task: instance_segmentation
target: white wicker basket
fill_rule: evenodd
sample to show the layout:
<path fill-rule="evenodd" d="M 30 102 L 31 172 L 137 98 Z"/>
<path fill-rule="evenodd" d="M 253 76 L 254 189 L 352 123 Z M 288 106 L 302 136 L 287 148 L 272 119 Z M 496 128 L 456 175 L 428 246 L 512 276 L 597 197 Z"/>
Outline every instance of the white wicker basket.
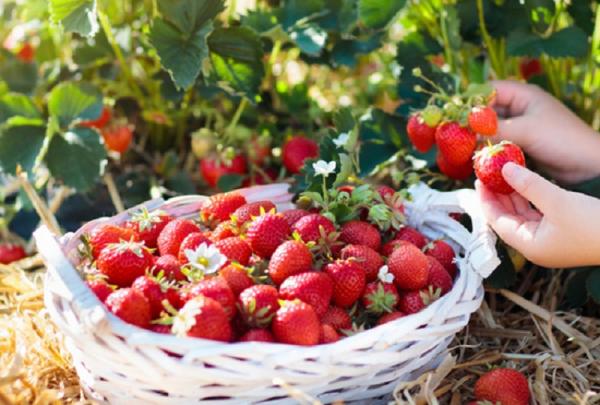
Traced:
<path fill-rule="evenodd" d="M 75 268 L 78 261 L 77 247 L 81 234 L 104 222 L 120 223 L 127 218 L 127 213 L 90 222 L 76 232 L 58 238 L 43 227 L 34 232 L 37 246 L 48 267 L 45 288 L 45 302 L 51 317 L 64 334 L 82 384 L 90 396 L 98 401 L 116 404 L 164 404 L 217 403 L 222 404 L 295 403 L 289 396 L 289 388 L 294 387 L 326 403 L 336 400 L 361 401 L 388 396 L 399 381 L 411 380 L 440 361 L 452 337 L 467 324 L 471 313 L 477 310 L 483 297 L 482 277 L 487 277 L 499 263 L 494 247 L 495 237 L 486 226 L 472 189 L 441 193 L 421 184 L 412 188 L 413 202 L 407 204 L 409 222 L 430 238 L 445 237 L 459 252 L 459 274 L 452 290 L 421 312 L 357 334 L 332 344 L 308 347 L 253 342 L 226 344 L 213 341 L 156 334 L 125 323 L 108 312 L 86 286 Z M 241 189 L 248 201 L 272 200 L 281 211 L 292 207 L 286 184 Z M 166 201 L 154 200 L 144 204 L 150 209 L 161 208 L 176 216 L 196 216 L 204 196 L 188 196 Z M 473 227 L 472 233 L 448 216 L 448 212 L 466 212 L 471 216 Z"/>

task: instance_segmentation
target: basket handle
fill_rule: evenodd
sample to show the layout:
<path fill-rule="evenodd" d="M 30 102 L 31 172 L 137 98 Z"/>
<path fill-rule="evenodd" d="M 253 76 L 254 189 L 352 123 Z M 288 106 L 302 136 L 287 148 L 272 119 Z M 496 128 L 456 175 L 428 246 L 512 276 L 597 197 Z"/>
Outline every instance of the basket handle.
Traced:
<path fill-rule="evenodd" d="M 465 252 L 466 256 L 462 261 L 472 270 L 484 278 L 488 277 L 500 263 L 495 247 L 496 241 L 496 236 L 488 225 L 475 191 L 471 189 L 462 189 L 449 192 L 440 192 L 432 189 L 423 183 L 411 187 L 409 191 L 413 197 L 413 202 L 409 204 L 410 213 L 409 221 L 412 226 L 419 227 L 423 226 L 424 222 L 432 220 L 441 224 L 449 221 L 448 214 L 455 212 L 466 213 L 471 218 L 472 230 L 470 234 L 465 230 L 467 241 Z"/>

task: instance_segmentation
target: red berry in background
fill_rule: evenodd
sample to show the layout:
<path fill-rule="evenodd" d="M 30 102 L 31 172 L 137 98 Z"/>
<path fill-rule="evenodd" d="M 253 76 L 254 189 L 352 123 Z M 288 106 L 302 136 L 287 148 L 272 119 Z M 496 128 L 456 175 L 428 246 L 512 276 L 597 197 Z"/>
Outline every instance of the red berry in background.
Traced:
<path fill-rule="evenodd" d="M 476 134 L 467 127 L 463 127 L 456 122 L 447 122 L 440 125 L 436 130 L 435 139 L 439 149 L 448 163 L 457 166 L 459 166 L 471 160 L 476 147 L 477 139 Z"/>
<path fill-rule="evenodd" d="M 149 303 L 151 308 L 152 319 L 157 319 L 164 308 L 162 301 L 166 299 L 166 295 L 161 286 L 160 283 L 151 277 L 145 276 L 141 276 L 136 278 L 131 286 L 131 288 L 140 292 L 145 296 Z"/>
<path fill-rule="evenodd" d="M 26 253 L 23 247 L 17 244 L 7 243 L 2 243 L 0 246 L 0 263 L 4 264 L 8 264 L 17 261 L 26 257 Z"/>
<path fill-rule="evenodd" d="M 336 331 L 333 327 L 327 324 L 322 324 L 320 329 L 319 344 L 325 344 L 337 342 L 340 338 L 339 334 Z"/>
<path fill-rule="evenodd" d="M 335 306 L 330 306 L 321 318 L 322 324 L 327 324 L 333 327 L 336 331 L 349 330 L 352 326 L 352 321 L 350 316 L 347 311 L 339 307 Z"/>
<path fill-rule="evenodd" d="M 211 196 L 203 205 L 200 211 L 200 216 L 203 221 L 213 221 L 222 222 L 228 220 L 233 213 L 239 208 L 247 203 L 246 199 L 241 194 L 234 192 L 227 193 L 222 193 Z"/>
<path fill-rule="evenodd" d="M 111 293 L 107 298 L 105 303 L 109 310 L 122 320 L 126 322 L 142 328 L 148 328 L 152 319 L 151 312 L 151 307 L 146 297 L 140 292 L 131 288 L 121 288 Z"/>
<path fill-rule="evenodd" d="M 390 273 L 394 275 L 394 282 L 399 289 L 406 290 L 415 290 L 423 288 L 427 285 L 429 274 L 428 269 L 429 263 L 424 253 L 418 248 L 411 244 L 405 244 L 400 246 L 389 256 L 387 264 Z"/>
<path fill-rule="evenodd" d="M 404 226 L 396 233 L 395 238 L 397 240 L 402 240 L 407 241 L 413 244 L 421 250 L 427 243 L 427 239 L 418 231 L 414 228 L 408 226 Z"/>
<path fill-rule="evenodd" d="M 94 280 L 89 280 L 85 282 L 99 300 L 104 303 L 106 300 L 106 298 L 115 290 L 103 280 L 98 279 Z"/>
<path fill-rule="evenodd" d="M 187 336 L 227 342 L 231 341 L 233 336 L 233 331 L 227 313 L 221 304 L 216 300 L 200 295 L 185 303 L 174 320 L 172 332 L 178 336 Z"/>
<path fill-rule="evenodd" d="M 506 368 L 497 368 L 488 372 L 479 378 L 475 385 L 474 394 L 478 401 L 488 401 L 491 403 L 500 403 L 503 405 L 528 405 L 530 396 L 528 381 L 524 375 L 517 370 Z"/>
<path fill-rule="evenodd" d="M 520 73 L 524 80 L 528 81 L 532 77 L 543 74 L 543 68 L 538 58 L 534 58 L 530 59 L 525 57 L 519 64 L 519 69 Z"/>
<path fill-rule="evenodd" d="M 327 274 L 320 272 L 306 272 L 290 276 L 284 280 L 279 289 L 280 298 L 288 300 L 298 299 L 312 306 L 318 316 L 321 317 L 327 310 L 332 297 L 333 289 L 333 285 L 331 280 Z"/>
<path fill-rule="evenodd" d="M 29 42 L 25 42 L 18 51 L 16 55 L 19 60 L 26 63 L 30 63 L 34 60 L 36 51 L 34 47 Z"/>
<path fill-rule="evenodd" d="M 266 342 L 268 343 L 275 342 L 275 339 L 273 335 L 269 330 L 265 329 L 251 329 L 241 336 L 239 340 L 241 342 Z"/>
<path fill-rule="evenodd" d="M 478 134 L 485 136 L 492 136 L 496 135 L 498 127 L 498 121 L 496 112 L 493 108 L 486 106 L 481 107 L 475 107 L 469 112 L 468 121 L 471 130 Z"/>
<path fill-rule="evenodd" d="M 439 169 L 441 173 L 452 179 L 462 181 L 470 178 L 473 173 L 473 166 L 471 161 L 467 161 L 467 162 L 458 166 L 449 164 L 441 153 L 438 153 L 436 157 L 436 162 Z"/>
<path fill-rule="evenodd" d="M 428 270 L 429 274 L 427 285 L 432 287 L 434 292 L 439 289 L 441 295 L 445 294 L 452 289 L 453 283 L 452 279 L 444 267 L 434 258 L 428 255 L 427 257 L 429 264 Z"/>
<path fill-rule="evenodd" d="M 347 308 L 353 305 L 362 295 L 366 284 L 366 276 L 364 270 L 356 263 L 350 260 L 339 260 L 325 265 L 325 271 L 331 278 L 333 282 L 333 301 L 335 305 L 343 308 Z"/>
<path fill-rule="evenodd" d="M 506 163 L 511 162 L 524 167 L 525 165 L 525 157 L 519 146 L 507 141 L 502 141 L 499 144 L 488 146 L 477 152 L 474 159 L 474 167 L 477 178 L 490 190 L 496 193 L 505 194 L 510 194 L 515 190 L 505 181 L 502 172 L 502 168 Z"/>
<path fill-rule="evenodd" d="M 279 295 L 277 289 L 273 286 L 261 284 L 263 285 L 254 285 L 241 292 L 238 298 L 238 308 L 244 323 L 253 328 L 264 328 L 269 326 L 275 313 L 279 308 Z"/>
<path fill-rule="evenodd" d="M 258 201 L 256 202 L 248 203 L 241 206 L 235 210 L 232 214 L 235 218 L 238 225 L 242 225 L 249 221 L 254 217 L 257 217 L 261 215 L 261 213 L 266 213 L 276 209 L 276 206 L 270 201 Z"/>
<path fill-rule="evenodd" d="M 266 137 L 255 138 L 257 137 L 251 139 L 248 145 L 247 155 L 250 162 L 257 166 L 263 166 L 265 162 L 271 154 L 270 138 Z"/>
<path fill-rule="evenodd" d="M 135 241 L 139 240 L 138 235 L 132 230 L 120 226 L 109 224 L 107 224 L 94 228 L 88 237 L 88 243 L 91 249 L 92 256 L 96 259 L 100 253 L 102 249 L 108 245 L 124 241 Z"/>
<path fill-rule="evenodd" d="M 395 194 L 395 190 L 392 188 L 388 186 L 384 185 L 381 185 L 377 187 L 377 191 L 384 200 L 391 197 Z"/>
<path fill-rule="evenodd" d="M 436 240 L 431 242 L 426 246 L 425 251 L 426 255 L 433 257 L 442 265 L 452 278 L 456 275 L 457 268 L 455 262 L 454 264 L 455 253 L 451 246 L 446 242 L 442 240 Z"/>
<path fill-rule="evenodd" d="M 414 147 L 421 153 L 425 153 L 431 149 L 435 141 L 435 137 L 436 127 L 432 127 L 428 126 L 420 115 L 421 114 L 414 114 L 409 118 L 406 129 L 409 138 Z"/>
<path fill-rule="evenodd" d="M 296 136 L 287 141 L 284 145 L 282 151 L 282 158 L 284 166 L 290 173 L 295 174 L 299 173 L 304 164 L 305 160 L 318 157 L 319 155 L 319 148 L 317 143 L 310 139 L 300 136 Z"/>
<path fill-rule="evenodd" d="M 96 261 L 96 265 L 100 273 L 106 276 L 108 283 L 116 285 L 120 287 L 129 287 L 137 277 L 143 276 L 147 270 L 151 269 L 154 263 L 153 257 L 149 250 L 144 246 L 143 242 L 132 242 L 131 241 L 107 245 L 100 253 Z"/>
<path fill-rule="evenodd" d="M 398 311 L 394 311 L 396 312 L 387 313 L 383 315 L 379 318 L 377 322 L 377 326 L 390 322 L 403 317 L 406 316 L 404 313 Z"/>
<path fill-rule="evenodd" d="M 353 259 L 358 265 L 362 267 L 365 272 L 367 282 L 374 281 L 377 277 L 379 269 L 384 265 L 384 261 L 378 252 L 367 246 L 359 245 L 346 245 L 341 251 L 339 256 L 343 259 Z"/>
<path fill-rule="evenodd" d="M 182 299 L 186 302 L 199 296 L 204 296 L 213 299 L 221 304 L 230 319 L 236 314 L 236 304 L 235 297 L 231 289 L 225 279 L 219 276 L 214 277 L 208 277 L 185 287 L 182 293 Z"/>
<path fill-rule="evenodd" d="M 288 238 L 291 233 L 290 228 L 286 220 L 279 214 L 266 213 L 252 221 L 249 226 L 247 232 L 247 239 L 254 253 L 263 258 L 269 258 L 277 248 L 281 244 Z"/>
<path fill-rule="evenodd" d="M 179 255 L 180 246 L 183 240 L 190 234 L 200 232 L 200 228 L 192 221 L 182 218 L 178 218 L 168 223 L 163 229 L 159 235 L 157 242 L 158 251 L 162 255 L 169 254 L 175 256 Z"/>
<path fill-rule="evenodd" d="M 81 126 L 91 128 L 95 128 L 101 130 L 106 126 L 107 126 L 110 121 L 112 117 L 112 113 L 110 108 L 108 106 L 104 106 L 99 117 L 96 120 L 82 121 L 78 124 Z"/>
<path fill-rule="evenodd" d="M 112 126 L 104 127 L 101 132 L 101 134 L 107 149 L 114 152 L 123 153 L 128 149 L 131 143 L 133 136 L 133 131 L 131 125 L 114 125 Z"/>
<path fill-rule="evenodd" d="M 246 158 L 242 155 L 238 155 L 229 161 L 222 160 L 218 162 L 216 158 L 205 158 L 200 161 L 200 172 L 204 180 L 210 187 L 215 188 L 221 176 L 228 174 L 236 174 L 243 175 L 247 173 L 247 167 Z"/>
<path fill-rule="evenodd" d="M 369 223 L 356 220 L 345 223 L 342 227 L 339 238 L 343 243 L 367 246 L 376 251 L 379 250 L 381 243 L 381 236 L 377 227 Z"/>
<path fill-rule="evenodd" d="M 179 261 L 175 256 L 167 254 L 159 257 L 155 259 L 153 275 L 158 275 L 162 271 L 163 275 L 167 280 L 176 281 L 182 281 L 188 278 L 182 273 Z"/>
<path fill-rule="evenodd" d="M 362 297 L 362 304 L 368 312 L 376 314 L 388 313 L 393 311 L 396 307 L 399 301 L 398 291 L 394 285 L 390 283 L 385 283 L 378 281 L 368 283 Z"/>
<path fill-rule="evenodd" d="M 321 329 L 318 317 L 314 309 L 309 305 L 301 301 L 296 300 L 294 301 L 285 301 L 275 314 L 271 327 L 274 336 L 277 342 L 291 344 L 307 346 L 318 344 Z"/>
<path fill-rule="evenodd" d="M 157 240 L 160 233 L 164 228 L 173 218 L 164 212 L 158 211 L 149 212 L 148 210 L 144 209 L 139 212 L 132 215 L 131 219 L 125 223 L 125 227 L 130 229 L 138 235 L 139 240 L 143 241 L 148 248 L 156 248 Z"/>
<path fill-rule="evenodd" d="M 227 283 L 236 297 L 244 290 L 250 287 L 255 284 L 254 280 L 252 278 L 249 274 L 247 269 L 239 265 L 234 264 L 230 264 L 222 268 L 219 272 L 220 275 Z"/>
<path fill-rule="evenodd" d="M 309 248 L 302 242 L 294 240 L 290 240 L 283 243 L 277 247 L 270 260 L 268 268 L 268 274 L 274 283 L 278 285 L 284 282 L 288 277 L 311 270 L 312 266 L 312 255 Z"/>

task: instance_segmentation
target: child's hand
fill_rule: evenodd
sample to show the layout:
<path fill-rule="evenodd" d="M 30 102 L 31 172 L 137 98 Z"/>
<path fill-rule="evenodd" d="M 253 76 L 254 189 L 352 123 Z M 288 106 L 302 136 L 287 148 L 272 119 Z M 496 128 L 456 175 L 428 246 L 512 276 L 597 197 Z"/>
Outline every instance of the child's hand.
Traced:
<path fill-rule="evenodd" d="M 531 171 L 512 163 L 507 163 L 502 170 L 505 180 L 517 191 L 509 195 L 494 194 L 479 181 L 476 182 L 476 188 L 482 202 L 484 213 L 493 229 L 505 242 L 519 251 L 532 262 L 547 267 L 571 267 L 600 264 L 600 200 L 585 195 L 564 190 Z M 531 208 L 530 201 L 540 210 Z"/>
<path fill-rule="evenodd" d="M 500 117 L 507 117 L 499 120 L 498 140 L 503 139 L 509 140 L 519 145 L 551 176 L 561 182 L 568 183 L 577 183 L 600 175 L 600 135 L 556 99 L 536 86 L 510 81 L 497 81 L 493 83 L 497 91 L 494 107 L 498 112 Z"/>

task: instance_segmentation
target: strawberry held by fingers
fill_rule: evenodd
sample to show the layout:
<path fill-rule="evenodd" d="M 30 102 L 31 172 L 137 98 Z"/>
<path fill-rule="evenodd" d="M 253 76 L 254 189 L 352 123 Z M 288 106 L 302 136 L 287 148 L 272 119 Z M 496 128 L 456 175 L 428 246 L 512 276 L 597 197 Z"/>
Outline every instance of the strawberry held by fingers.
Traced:
<path fill-rule="evenodd" d="M 488 146 L 477 152 L 474 158 L 474 167 L 477 178 L 488 188 L 492 191 L 501 194 L 510 194 L 515 190 L 505 181 L 502 172 L 502 167 L 509 162 L 525 167 L 525 158 L 521 149 L 516 145 L 508 141 L 503 141 L 498 144 Z"/>

